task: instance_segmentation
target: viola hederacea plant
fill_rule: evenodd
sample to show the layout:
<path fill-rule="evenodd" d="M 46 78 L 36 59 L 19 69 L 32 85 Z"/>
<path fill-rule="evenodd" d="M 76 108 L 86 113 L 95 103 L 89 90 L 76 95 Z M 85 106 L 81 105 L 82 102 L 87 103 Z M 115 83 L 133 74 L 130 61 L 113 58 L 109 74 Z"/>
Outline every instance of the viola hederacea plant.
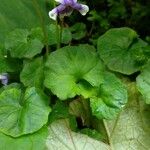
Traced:
<path fill-rule="evenodd" d="M 96 0 L 38 0 L 26 1 L 22 0 L 10 2 L 10 0 L 0 0 L 0 87 L 0 150 L 150 150 L 150 123 L 149 119 L 150 111 L 150 61 L 149 2 L 145 0 L 130 1 Z"/>

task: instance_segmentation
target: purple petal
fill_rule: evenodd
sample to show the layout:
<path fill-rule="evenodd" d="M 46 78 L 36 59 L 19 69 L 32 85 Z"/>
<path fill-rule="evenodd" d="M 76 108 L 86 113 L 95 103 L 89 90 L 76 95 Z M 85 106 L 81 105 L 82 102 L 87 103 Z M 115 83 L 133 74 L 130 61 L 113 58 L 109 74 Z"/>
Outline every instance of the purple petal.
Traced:
<path fill-rule="evenodd" d="M 64 5 L 71 5 L 77 3 L 77 0 L 55 0 L 55 1 L 60 3 Z"/>
<path fill-rule="evenodd" d="M 8 83 L 8 74 L 6 73 L 2 74 L 0 76 L 1 83 L 4 85 L 7 85 Z"/>
<path fill-rule="evenodd" d="M 66 6 L 61 4 L 61 5 L 58 6 L 49 12 L 49 17 L 53 19 L 54 20 L 56 20 L 58 15 L 65 10 Z"/>

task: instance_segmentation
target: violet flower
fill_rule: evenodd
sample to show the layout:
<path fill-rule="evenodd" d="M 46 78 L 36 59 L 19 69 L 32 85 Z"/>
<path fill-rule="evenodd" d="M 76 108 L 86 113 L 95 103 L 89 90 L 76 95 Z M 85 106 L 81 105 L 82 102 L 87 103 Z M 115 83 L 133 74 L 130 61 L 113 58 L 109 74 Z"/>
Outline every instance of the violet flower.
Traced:
<path fill-rule="evenodd" d="M 6 73 L 2 73 L 4 74 L 0 74 L 0 78 L 1 82 L 3 85 L 7 85 L 8 83 L 8 74 Z"/>
<path fill-rule="evenodd" d="M 61 4 L 49 12 L 49 17 L 53 19 L 54 20 L 56 20 L 58 16 L 61 18 L 65 17 L 63 16 L 68 16 L 72 14 L 70 13 L 72 13 L 74 9 L 78 11 L 83 15 L 87 15 L 85 14 L 89 11 L 89 7 L 86 5 L 82 5 L 84 4 L 77 3 L 77 0 L 55 0 L 55 1 L 60 3 Z"/>

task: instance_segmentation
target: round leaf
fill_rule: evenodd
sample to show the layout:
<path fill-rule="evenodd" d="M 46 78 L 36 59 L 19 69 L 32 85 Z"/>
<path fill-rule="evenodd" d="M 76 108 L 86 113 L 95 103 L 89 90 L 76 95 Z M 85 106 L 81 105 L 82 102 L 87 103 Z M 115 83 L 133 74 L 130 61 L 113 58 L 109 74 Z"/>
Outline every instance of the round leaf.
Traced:
<path fill-rule="evenodd" d="M 102 84 L 103 78 L 103 68 L 99 59 L 97 55 L 98 54 L 93 51 L 93 47 L 88 45 L 82 45 L 78 46 L 68 46 L 58 50 L 52 53 L 51 54 L 48 59 L 46 63 L 45 76 L 45 86 L 50 89 L 53 93 L 63 100 L 74 97 L 76 95 L 82 95 L 82 93 L 86 93 L 87 96 L 88 94 L 84 91 L 83 87 L 87 87 L 83 85 L 84 83 L 88 84 L 92 86 L 99 86 L 101 82 Z"/>
<path fill-rule="evenodd" d="M 121 28 L 111 29 L 98 39 L 98 51 L 100 56 L 109 69 L 128 75 L 133 73 L 139 71 L 142 64 L 138 63 L 138 59 L 136 55 L 141 51 L 143 50 L 141 49 L 147 45 L 144 41 L 143 41 L 139 39 L 137 33 L 133 30 L 129 28 L 125 27 Z"/>
<path fill-rule="evenodd" d="M 6 134 L 15 137 L 17 137 L 25 134 L 32 133 L 40 129 L 43 125 L 47 123 L 48 117 L 50 110 L 49 106 L 48 105 L 48 98 L 39 91 L 37 91 L 33 86 L 32 88 L 28 88 L 24 93 L 18 88 L 9 88 L 3 91 L 0 95 L 0 131 L 1 131 Z"/>
<path fill-rule="evenodd" d="M 106 119 L 111 119 L 115 117 L 122 108 L 123 107 L 124 107 L 127 102 L 127 91 L 126 89 L 119 79 L 116 78 L 113 74 L 107 73 L 105 75 L 104 83 L 99 87 L 98 94 L 97 96 L 90 98 L 90 105 L 92 110 L 92 114 L 98 118 L 101 119 L 105 118 Z"/>

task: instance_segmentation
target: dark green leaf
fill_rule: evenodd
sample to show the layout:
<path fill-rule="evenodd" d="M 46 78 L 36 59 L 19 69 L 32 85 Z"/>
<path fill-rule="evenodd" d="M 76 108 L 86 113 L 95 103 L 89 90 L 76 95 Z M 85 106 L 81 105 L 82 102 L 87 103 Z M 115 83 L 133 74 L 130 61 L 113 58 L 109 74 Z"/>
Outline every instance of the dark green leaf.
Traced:
<path fill-rule="evenodd" d="M 138 60 L 140 60 L 136 57 L 138 52 L 142 51 L 142 48 L 146 46 L 147 45 L 145 42 L 140 39 L 138 39 L 138 37 L 137 33 L 133 30 L 129 28 L 125 27 L 121 28 L 111 29 L 108 31 L 98 39 L 98 51 L 100 56 L 103 60 L 106 65 L 107 65 L 109 69 L 125 74 L 129 75 L 140 70 L 142 64 L 138 63 Z"/>

